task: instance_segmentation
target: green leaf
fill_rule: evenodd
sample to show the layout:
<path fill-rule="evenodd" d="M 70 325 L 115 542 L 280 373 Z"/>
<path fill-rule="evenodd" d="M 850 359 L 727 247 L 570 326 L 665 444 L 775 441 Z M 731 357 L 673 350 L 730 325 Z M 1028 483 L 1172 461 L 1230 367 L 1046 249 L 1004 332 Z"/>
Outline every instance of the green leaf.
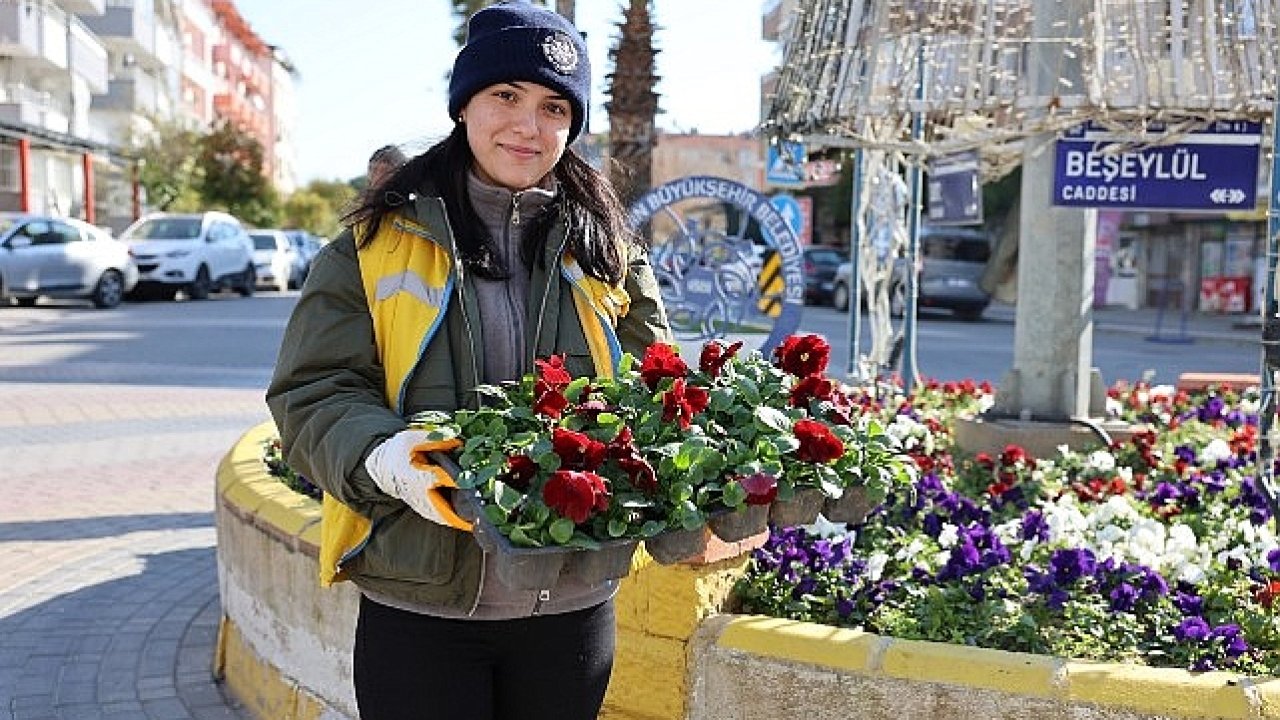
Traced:
<path fill-rule="evenodd" d="M 742 504 L 745 500 L 748 494 L 741 484 L 737 480 L 733 480 L 726 483 L 722 491 L 722 501 L 725 506 L 735 508 Z"/>
<path fill-rule="evenodd" d="M 756 423 L 762 427 L 780 433 L 786 433 L 791 431 L 792 423 L 789 417 L 782 411 L 776 408 L 764 405 L 760 405 L 755 408 L 753 417 Z"/>
<path fill-rule="evenodd" d="M 621 537 L 627 532 L 628 524 L 625 520 L 615 518 L 610 520 L 607 527 L 607 531 L 610 537 L 616 538 Z"/>
<path fill-rule="evenodd" d="M 572 520 L 565 518 L 558 518 L 549 525 L 548 532 L 551 538 L 559 544 L 564 545 L 573 537 L 575 526 Z"/>

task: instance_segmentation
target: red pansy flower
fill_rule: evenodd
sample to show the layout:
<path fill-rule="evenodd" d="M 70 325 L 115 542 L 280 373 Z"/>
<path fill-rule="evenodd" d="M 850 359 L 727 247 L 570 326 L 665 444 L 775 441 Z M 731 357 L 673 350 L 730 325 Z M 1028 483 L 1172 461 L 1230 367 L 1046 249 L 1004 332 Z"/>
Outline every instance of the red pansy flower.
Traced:
<path fill-rule="evenodd" d="M 508 471 L 503 479 L 506 484 L 522 492 L 527 490 L 538 469 L 537 465 L 529 456 L 522 455 L 512 455 L 507 458 Z"/>
<path fill-rule="evenodd" d="M 561 461 L 561 466 L 568 469 L 594 471 L 602 464 L 606 456 L 607 450 L 605 445 L 583 433 L 559 427 L 555 427 L 552 436 L 552 448 Z"/>
<path fill-rule="evenodd" d="M 717 377 L 729 360 L 736 355 L 743 345 L 743 341 L 737 341 L 730 345 L 726 345 L 719 341 L 708 341 L 704 345 L 700 355 L 699 364 L 699 369 L 711 377 Z"/>
<path fill-rule="evenodd" d="M 572 382 L 572 378 L 565 368 L 563 355 L 556 355 L 544 360 L 535 360 L 537 372 L 534 388 L 534 399 L 533 410 L 537 413 L 552 418 L 559 418 L 569 403 L 562 391 Z"/>
<path fill-rule="evenodd" d="M 777 478 L 770 474 L 762 472 L 758 472 L 746 476 L 740 477 L 739 482 L 747 493 L 745 502 L 750 505 L 770 505 L 776 497 L 778 490 Z"/>
<path fill-rule="evenodd" d="M 833 380 L 817 375 L 810 375 L 802 378 L 792 389 L 790 393 L 790 404 L 794 407 L 807 408 L 812 400 L 832 400 L 836 393 L 836 384 Z"/>
<path fill-rule="evenodd" d="M 662 418 L 664 422 L 677 421 L 681 429 L 689 429 L 693 415 L 705 410 L 709 402 L 709 394 L 705 389 L 688 385 L 684 378 L 677 378 L 671 388 L 664 393 L 662 398 L 663 406 L 663 414 Z"/>
<path fill-rule="evenodd" d="M 811 375 L 818 375 L 824 372 L 828 363 L 830 352 L 830 346 L 821 336 L 810 334 L 789 336 L 773 351 L 778 364 L 784 371 L 801 378 Z"/>
<path fill-rule="evenodd" d="M 641 364 L 640 373 L 643 380 L 650 389 L 656 389 L 660 381 L 665 377 L 682 378 L 688 374 L 689 369 L 685 362 L 679 356 L 673 346 L 662 343 L 654 343 L 647 348 Z"/>
<path fill-rule="evenodd" d="M 543 499 L 547 506 L 562 516 L 571 520 L 576 524 L 581 524 L 590 518 L 595 512 L 607 510 L 609 505 L 609 492 L 604 479 L 592 472 L 568 470 L 557 470 L 548 480 L 543 490 Z"/>
<path fill-rule="evenodd" d="M 823 423 L 809 419 L 796 420 L 794 427 L 794 432 L 800 444 L 796 456 L 803 461 L 818 463 L 827 463 L 836 460 L 844 453 L 845 449 L 843 442 Z"/>

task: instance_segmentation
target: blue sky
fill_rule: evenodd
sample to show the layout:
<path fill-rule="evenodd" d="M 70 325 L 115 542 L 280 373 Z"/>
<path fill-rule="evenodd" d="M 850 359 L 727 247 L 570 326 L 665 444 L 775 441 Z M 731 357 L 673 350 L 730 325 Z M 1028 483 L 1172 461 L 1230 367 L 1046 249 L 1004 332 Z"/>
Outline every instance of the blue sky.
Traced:
<path fill-rule="evenodd" d="M 297 85 L 298 125 L 295 135 L 300 185 L 312 179 L 347 179 L 364 172 L 366 159 L 375 148 L 391 142 L 422 147 L 450 129 L 445 107 L 446 74 L 458 49 L 450 36 L 456 21 L 446 0 L 365 0 L 361 4 L 336 0 L 236 0 L 240 13 L 266 42 L 283 47 L 299 70 Z M 750 130 L 757 121 L 760 75 L 777 64 L 777 49 L 762 38 L 759 0 L 654 0 L 660 100 L 659 126 L 665 130 L 730 133 Z M 602 131 L 608 127 L 603 102 L 609 65 L 608 54 L 621 20 L 623 0 L 577 0 L 577 24 L 587 35 L 594 77 L 590 130 Z"/>

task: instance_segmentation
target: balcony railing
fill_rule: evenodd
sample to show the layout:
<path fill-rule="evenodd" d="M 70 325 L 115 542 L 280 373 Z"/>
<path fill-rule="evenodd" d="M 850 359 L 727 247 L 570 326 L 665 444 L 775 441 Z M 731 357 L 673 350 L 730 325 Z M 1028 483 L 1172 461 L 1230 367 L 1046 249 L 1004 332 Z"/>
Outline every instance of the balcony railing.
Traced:
<path fill-rule="evenodd" d="M 21 83 L 0 84 L 0 119 L 8 121 L 33 125 L 57 132 L 66 133 L 70 129 L 69 112 L 69 102 L 61 102 L 51 93 L 33 88 Z"/>
<path fill-rule="evenodd" d="M 92 93 L 101 93 L 107 91 L 108 77 L 108 52 L 96 36 L 77 18 L 71 18 L 70 39 L 70 59 L 71 69 L 85 79 Z"/>

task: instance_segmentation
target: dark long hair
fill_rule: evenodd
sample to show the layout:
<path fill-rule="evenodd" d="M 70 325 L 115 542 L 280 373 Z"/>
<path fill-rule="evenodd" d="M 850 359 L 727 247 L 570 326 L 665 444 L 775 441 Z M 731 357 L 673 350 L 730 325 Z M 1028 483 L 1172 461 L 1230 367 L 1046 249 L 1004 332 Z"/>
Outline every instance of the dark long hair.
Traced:
<path fill-rule="evenodd" d="M 356 240 L 362 245 L 370 241 L 385 217 L 419 193 L 438 194 L 443 200 L 462 264 L 481 277 L 498 280 L 509 277 L 510 269 L 502 266 L 495 244 L 470 203 L 466 177 L 474 161 L 463 124 L 458 123 L 450 135 L 404 164 L 378 186 L 367 188 L 354 207 L 341 218 L 346 226 L 361 226 Z M 559 220 L 566 225 L 568 250 L 586 275 L 611 284 L 621 284 L 627 268 L 627 244 L 644 242 L 628 225 L 624 207 L 606 177 L 586 162 L 570 146 L 552 171 L 559 184 L 559 198 L 537 217 L 519 252 L 525 264 L 542 263 L 549 230 Z"/>

